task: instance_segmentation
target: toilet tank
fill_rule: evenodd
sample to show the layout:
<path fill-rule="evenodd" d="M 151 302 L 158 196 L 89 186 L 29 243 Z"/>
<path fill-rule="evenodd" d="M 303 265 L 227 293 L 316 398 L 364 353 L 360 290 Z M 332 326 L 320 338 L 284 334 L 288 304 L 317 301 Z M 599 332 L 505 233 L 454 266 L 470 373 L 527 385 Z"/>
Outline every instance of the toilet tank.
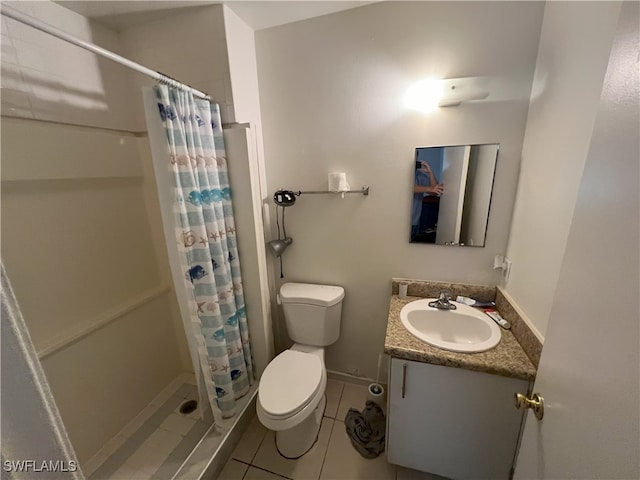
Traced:
<path fill-rule="evenodd" d="M 296 283 L 284 283 L 280 290 L 280 298 L 284 311 L 286 327 L 290 338 L 297 343 L 315 346 L 327 346 L 332 344 L 338 339 L 340 332 L 342 301 L 344 297 L 344 288 L 336 286 Z"/>

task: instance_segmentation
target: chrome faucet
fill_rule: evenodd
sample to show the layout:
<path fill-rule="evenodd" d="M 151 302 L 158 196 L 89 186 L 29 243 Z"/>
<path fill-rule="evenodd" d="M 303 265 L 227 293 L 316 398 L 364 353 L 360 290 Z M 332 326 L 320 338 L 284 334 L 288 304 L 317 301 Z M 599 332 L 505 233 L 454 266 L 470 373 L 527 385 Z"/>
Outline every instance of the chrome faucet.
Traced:
<path fill-rule="evenodd" d="M 429 307 L 435 308 L 441 310 L 454 310 L 457 308 L 455 304 L 451 303 L 451 295 L 449 291 L 444 291 L 440 293 L 438 300 L 433 301 L 428 303 Z"/>

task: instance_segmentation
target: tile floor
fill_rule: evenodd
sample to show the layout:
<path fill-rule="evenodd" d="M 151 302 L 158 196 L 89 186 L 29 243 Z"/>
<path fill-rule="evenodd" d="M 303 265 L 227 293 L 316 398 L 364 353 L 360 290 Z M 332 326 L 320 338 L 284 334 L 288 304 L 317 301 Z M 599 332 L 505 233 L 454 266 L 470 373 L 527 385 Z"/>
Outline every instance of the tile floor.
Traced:
<path fill-rule="evenodd" d="M 195 400 L 199 397 L 193 376 L 188 374 L 179 377 L 166 388 L 131 422 L 117 435 L 106 444 L 100 452 L 82 466 L 85 476 L 91 480 L 147 480 L 151 479 L 170 480 L 212 424 L 201 421 L 197 410 L 187 415 L 179 413 L 180 406 L 187 400 Z"/>
<path fill-rule="evenodd" d="M 341 480 L 430 480 L 443 478 L 389 464 L 384 454 L 373 460 L 362 458 L 352 446 L 346 432 L 343 420 L 349 408 L 364 409 L 367 395 L 367 387 L 329 379 L 326 388 L 327 404 L 318 440 L 309 452 L 299 459 L 293 460 L 280 456 L 276 449 L 274 432 L 269 431 L 254 417 L 245 431 L 232 456 L 219 476 L 217 480 Z"/>

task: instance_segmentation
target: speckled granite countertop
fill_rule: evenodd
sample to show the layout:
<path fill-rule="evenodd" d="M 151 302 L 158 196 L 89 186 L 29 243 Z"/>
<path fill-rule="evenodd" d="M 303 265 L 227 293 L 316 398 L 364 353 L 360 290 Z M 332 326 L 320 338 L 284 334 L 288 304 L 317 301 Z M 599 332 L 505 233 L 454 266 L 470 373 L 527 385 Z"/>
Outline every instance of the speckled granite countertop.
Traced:
<path fill-rule="evenodd" d="M 423 342 L 412 335 L 402 324 L 400 320 L 400 312 L 403 306 L 410 302 L 425 297 L 413 297 L 409 296 L 405 299 L 401 299 L 395 294 L 391 296 L 385 342 L 385 353 L 397 358 L 482 372 L 533 381 L 536 375 L 536 369 L 533 365 L 516 339 L 510 331 L 500 328 L 502 336 L 501 340 L 495 348 L 484 352 L 476 353 L 460 353 L 443 350 Z"/>

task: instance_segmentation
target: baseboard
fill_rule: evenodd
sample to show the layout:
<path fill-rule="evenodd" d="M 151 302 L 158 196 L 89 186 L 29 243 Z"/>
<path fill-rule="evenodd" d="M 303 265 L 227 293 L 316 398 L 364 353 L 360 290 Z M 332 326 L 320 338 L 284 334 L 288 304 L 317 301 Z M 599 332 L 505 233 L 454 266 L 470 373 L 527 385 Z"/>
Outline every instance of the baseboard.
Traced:
<path fill-rule="evenodd" d="M 359 377 L 349 374 L 335 371 L 327 370 L 327 378 L 347 383 L 349 383 L 358 385 L 367 386 L 372 383 L 376 383 L 375 379 L 370 379 L 366 377 Z M 386 387 L 386 382 L 379 382 L 385 387 Z"/>

